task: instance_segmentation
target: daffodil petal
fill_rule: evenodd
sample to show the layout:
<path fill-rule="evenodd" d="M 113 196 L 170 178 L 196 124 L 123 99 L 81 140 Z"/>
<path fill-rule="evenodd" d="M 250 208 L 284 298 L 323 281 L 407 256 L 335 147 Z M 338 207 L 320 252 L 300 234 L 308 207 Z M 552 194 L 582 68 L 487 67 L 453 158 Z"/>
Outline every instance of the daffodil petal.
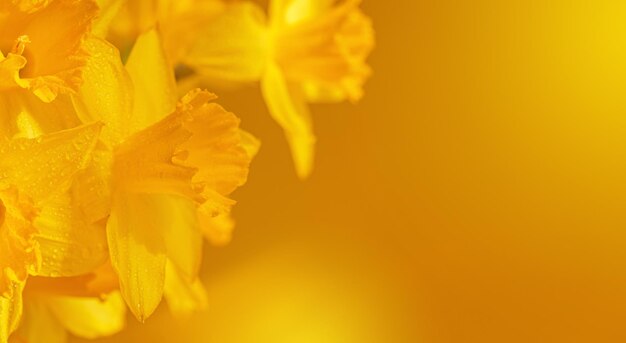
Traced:
<path fill-rule="evenodd" d="M 126 36 L 134 37 L 149 30 L 155 25 L 158 19 L 158 11 L 159 7 L 163 1 L 159 0 L 155 0 L 151 1 L 125 1 L 124 6 L 121 12 L 121 16 L 116 17 L 116 29 L 120 29 L 120 24 L 123 29 L 122 33 Z"/>
<path fill-rule="evenodd" d="M 174 163 L 173 158 L 178 152 L 178 146 L 190 138 L 191 133 L 183 129 L 182 124 L 185 119 L 185 113 L 177 111 L 171 115 L 155 124 L 131 136 L 116 149 L 113 167 L 113 177 L 114 187 L 137 193 L 170 194 L 184 195 L 193 198 L 197 196 L 190 181 L 195 172 L 195 169 Z"/>
<path fill-rule="evenodd" d="M 80 212 L 84 217 L 85 222 L 90 225 L 102 220 L 109 215 L 111 203 L 111 169 L 113 157 L 109 150 L 96 147 L 91 154 L 91 161 L 86 168 L 80 171 L 76 176 L 71 191 L 74 199 L 80 199 L 80 201 L 74 201 L 74 205 L 78 207 Z"/>
<path fill-rule="evenodd" d="M 163 233 L 168 257 L 188 280 L 196 280 L 201 261 L 202 253 L 202 236 L 198 222 L 196 205 L 192 200 L 180 196 L 168 195 L 155 195 L 163 213 L 167 213 L 160 222 L 161 227 L 160 230 Z"/>
<path fill-rule="evenodd" d="M 47 6 L 50 0 L 13 0 L 11 1 L 5 1 L 0 4 L 0 9 L 6 9 L 8 8 L 13 9 L 17 9 L 23 12 L 27 13 L 31 13 L 41 9 L 43 7 Z"/>
<path fill-rule="evenodd" d="M 290 8 L 289 13 L 295 13 L 297 18 L 303 15 L 307 17 L 294 19 L 293 23 L 274 32 L 274 52 L 277 63 L 281 68 L 286 78 L 302 84 L 307 100 L 315 102 L 328 100 L 335 101 L 347 99 L 356 103 L 362 96 L 364 83 L 371 74 L 371 68 L 365 63 L 374 45 L 374 36 L 371 20 L 359 8 L 360 0 L 345 0 L 334 6 L 324 6 L 321 2 L 315 5 L 298 5 L 310 2 L 306 0 L 296 0 Z"/>
<path fill-rule="evenodd" d="M 284 16 L 282 19 L 288 24 L 293 24 L 313 18 L 319 15 L 330 8 L 337 0 L 293 0 L 285 2 L 289 3 L 285 7 L 283 13 L 280 14 Z"/>
<path fill-rule="evenodd" d="M 240 134 L 242 147 L 244 148 L 250 158 L 254 158 L 258 153 L 260 149 L 261 144 L 260 140 L 250 133 L 244 130 L 239 129 Z"/>
<path fill-rule="evenodd" d="M 80 169 L 84 168 L 90 157 L 90 153 L 96 144 L 102 124 L 95 123 L 76 128 L 42 136 L 35 139 L 14 139 L 0 147 L 0 187 L 3 183 L 13 184 L 37 202 L 46 199 L 51 195 L 69 187 L 72 178 Z"/>
<path fill-rule="evenodd" d="M 40 343 L 66 343 L 68 336 L 66 331 L 58 321 L 51 311 L 48 305 L 45 301 L 45 298 L 34 294 L 25 298 L 24 307 L 24 316 L 18 330 L 14 335 L 17 336 L 19 342 Z"/>
<path fill-rule="evenodd" d="M 198 221 L 196 205 L 191 199 L 179 195 L 161 194 L 145 194 L 141 196 L 145 203 L 142 209 L 145 213 L 150 213 L 152 220 L 151 228 L 153 235 L 162 236 L 164 242 L 165 250 L 169 259 L 188 280 L 194 280 L 197 276 L 201 261 L 203 240 Z"/>
<path fill-rule="evenodd" d="M 9 337 L 18 327 L 22 314 L 23 309 L 22 296 L 23 284 L 19 283 L 15 283 L 14 288 L 12 292 L 12 296 L 8 297 L 9 298 L 0 295 L 0 343 L 6 343 Z"/>
<path fill-rule="evenodd" d="M 135 91 L 135 100 L 131 120 L 129 124 L 134 132 L 141 130 L 161 120 L 173 111 L 176 105 L 176 87 L 174 75 L 166 56 L 157 29 L 152 29 L 138 37 L 126 64 L 126 68 L 132 80 Z"/>
<path fill-rule="evenodd" d="M 346 100 L 346 92 L 339 87 L 333 86 L 328 87 L 317 83 L 311 82 L 303 82 L 302 85 L 307 101 L 311 103 L 337 103 L 342 102 Z"/>
<path fill-rule="evenodd" d="M 31 276 L 28 280 L 28 287 L 31 292 L 49 295 L 77 297 L 99 297 L 105 294 L 111 293 L 119 289 L 119 280 L 110 263 L 106 263 L 91 271 L 90 273 L 71 277 L 49 277 Z"/>
<path fill-rule="evenodd" d="M 151 195 L 141 194 L 119 194 L 116 199 L 107 226 L 108 240 L 112 265 L 118 274 L 121 292 L 131 311 L 139 321 L 144 322 L 154 311 L 162 299 L 165 275 L 166 249 L 162 234 L 158 230 L 162 216 L 155 208 Z"/>
<path fill-rule="evenodd" d="M 181 57 L 203 36 L 203 30 L 211 20 L 221 13 L 227 5 L 224 1 L 218 0 L 201 1 L 193 0 L 160 0 L 160 4 L 158 12 L 159 24 L 160 31 L 166 53 L 171 63 L 176 64 L 180 61 Z"/>
<path fill-rule="evenodd" d="M 117 149 L 113 171 L 114 181 L 120 187 L 133 192 L 159 194 L 177 194 L 194 200 L 210 212 L 225 212 L 235 203 L 226 197 L 239 186 L 245 183 L 251 158 L 246 151 L 239 129 L 239 120 L 235 115 L 224 110 L 220 105 L 208 102 L 216 97 L 208 92 L 198 90 L 191 92 L 183 98 L 174 112 L 164 119 L 132 136 Z"/>
<path fill-rule="evenodd" d="M 284 25 L 292 25 L 316 17 L 332 6 L 338 0 L 271 0 L 269 11 L 272 23 L 277 29 Z"/>
<path fill-rule="evenodd" d="M 41 257 L 37 242 L 33 239 L 36 230 L 32 223 L 37 211 L 31 200 L 16 189 L 12 187 L 0 191 L 0 297 L 13 297 L 15 289 L 22 286 L 29 274 L 37 272 L 41 265 Z"/>
<path fill-rule="evenodd" d="M 283 129 L 289 143 L 294 161 L 297 174 L 300 178 L 304 179 L 308 177 L 312 171 L 314 155 L 315 137 L 313 133 L 311 117 L 308 107 L 304 101 L 302 91 L 298 85 L 289 83 L 284 77 L 280 69 L 274 64 L 268 65 L 268 67 L 262 80 L 261 85 L 264 97 L 271 115 Z"/>
<path fill-rule="evenodd" d="M 165 291 L 164 295 L 169 306 L 170 310 L 175 317 L 187 317 L 192 314 L 206 309 L 208 306 L 208 298 L 204 287 L 199 279 L 195 279 L 194 281 L 190 281 L 182 275 L 172 263 L 167 263 L 165 286 Z"/>
<path fill-rule="evenodd" d="M 41 210 L 34 223 L 37 230 L 35 238 L 39 244 L 42 257 L 41 269 L 35 275 L 55 277 L 79 275 L 87 273 L 103 264 L 108 259 L 108 249 L 106 243 L 106 234 L 104 226 L 88 223 L 78 207 L 80 199 L 72 200 L 72 196 L 67 191 L 52 196 L 43 204 Z"/>
<path fill-rule="evenodd" d="M 281 26 L 285 24 L 285 14 L 292 0 L 271 0 L 269 4 L 269 9 L 268 9 L 270 21 L 270 25 L 273 29 L 277 29 Z"/>
<path fill-rule="evenodd" d="M 95 18 L 92 29 L 92 34 L 102 38 L 106 37 L 110 27 L 113 20 L 120 10 L 125 1 L 121 0 L 97 0 L 98 5 L 100 9 L 98 16 Z"/>
<path fill-rule="evenodd" d="M 4 90 L 19 87 L 19 70 L 23 68 L 27 64 L 27 60 L 23 56 L 11 53 L 7 54 L 7 56 L 2 56 L 2 53 L 0 51 L 0 89 Z"/>
<path fill-rule="evenodd" d="M 236 2 L 226 6 L 223 12 L 213 18 L 208 19 L 198 36 L 196 41 L 183 56 L 181 62 L 203 76 L 207 82 L 223 87 L 231 87 L 243 83 L 257 82 L 261 77 L 269 55 L 269 43 L 264 14 L 258 5 L 251 2 Z"/>
<path fill-rule="evenodd" d="M 61 131 L 67 128 L 79 126 L 81 123 L 77 117 L 71 101 L 69 97 L 61 95 L 57 97 L 55 101 L 51 103 L 44 103 L 34 95 L 30 93 L 17 90 L 11 90 L 0 93 L 0 108 L 3 114 L 0 120 L 0 137 L 13 138 L 13 137 L 34 138 L 46 133 Z"/>
<path fill-rule="evenodd" d="M 32 221 L 36 214 L 35 207 L 43 207 L 47 216 L 41 218 L 45 221 L 50 213 L 56 213 L 45 206 L 45 202 L 66 191 L 69 187 L 73 177 L 86 163 L 98 137 L 101 125 L 97 123 L 31 139 L 14 139 L 0 147 L 0 189 L 3 189 L 1 208 L 7 211 L 0 224 L 12 230 L 2 230 L 1 268 L 0 289 L 1 293 L 5 293 L 8 280 L 25 281 L 27 273 L 35 274 L 40 272 L 42 256 L 35 235 L 37 231 L 33 225 Z M 66 221 L 47 221 L 48 232 L 60 230 L 56 225 L 65 228 Z M 54 255 L 53 249 L 49 254 Z"/>
<path fill-rule="evenodd" d="M 48 297 L 46 300 L 52 312 L 63 327 L 76 336 L 88 339 L 94 339 L 114 334 L 122 330 L 125 326 L 126 306 L 120 292 L 115 292 L 105 296 L 104 298 L 56 297 Z"/>
<path fill-rule="evenodd" d="M 204 213 L 200 212 L 199 216 L 202 232 L 205 238 L 212 244 L 216 246 L 221 246 L 229 243 L 230 242 L 235 223 L 230 214 L 223 214 L 216 216 L 211 216 Z"/>
<path fill-rule="evenodd" d="M 226 196 L 245 183 L 251 158 L 244 146 L 242 135 L 239 129 L 240 120 L 232 113 L 227 111 L 216 103 L 208 103 L 203 99 L 208 96 L 207 92 L 198 91 L 190 93 L 181 100 L 181 107 L 190 110 L 193 119 L 183 123 L 184 127 L 191 133 L 191 137 L 178 148 L 187 155 L 177 160 L 181 164 L 197 169 L 192 181 L 196 184 L 201 184 L 205 191 L 212 191 L 222 196 Z M 247 141 L 250 145 L 254 145 L 253 139 L 248 136 Z M 207 194 L 207 199 L 211 198 Z"/>
<path fill-rule="evenodd" d="M 83 71 L 84 82 L 76 94 L 71 96 L 78 115 L 83 123 L 91 123 L 95 121 L 101 121 L 106 123 L 102 133 L 102 139 L 107 145 L 112 146 L 119 143 L 133 131 L 127 125 L 130 119 L 132 109 L 133 89 L 132 82 L 121 61 L 118 49 L 101 38 L 91 37 L 83 43 L 90 56 Z"/>

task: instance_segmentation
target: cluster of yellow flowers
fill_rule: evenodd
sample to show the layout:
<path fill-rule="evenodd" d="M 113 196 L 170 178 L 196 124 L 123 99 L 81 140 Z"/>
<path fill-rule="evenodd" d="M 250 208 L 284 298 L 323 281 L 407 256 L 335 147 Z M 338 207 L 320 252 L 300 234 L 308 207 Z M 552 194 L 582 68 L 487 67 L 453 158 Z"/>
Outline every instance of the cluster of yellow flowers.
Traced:
<path fill-rule="evenodd" d="M 311 172 L 315 139 L 307 103 L 357 101 L 370 71 L 365 61 L 374 44 L 370 20 L 361 12 L 359 0 L 271 0 L 266 20 L 264 10 L 251 1 L 193 0 L 0 0 L 0 342 L 65 342 L 68 333 L 89 339 L 114 334 L 124 327 L 127 307 L 140 322 L 149 317 L 164 297 L 174 315 L 184 315 L 205 307 L 206 295 L 198 277 L 204 239 L 216 244 L 227 242 L 233 223 L 228 212 L 235 202 L 228 196 L 246 181 L 249 164 L 259 147 L 259 141 L 239 127 L 239 119 L 214 102 L 216 96 L 198 87 L 225 89 L 238 85 L 258 82 L 271 115 L 284 129 L 299 177 L 305 178 Z"/>

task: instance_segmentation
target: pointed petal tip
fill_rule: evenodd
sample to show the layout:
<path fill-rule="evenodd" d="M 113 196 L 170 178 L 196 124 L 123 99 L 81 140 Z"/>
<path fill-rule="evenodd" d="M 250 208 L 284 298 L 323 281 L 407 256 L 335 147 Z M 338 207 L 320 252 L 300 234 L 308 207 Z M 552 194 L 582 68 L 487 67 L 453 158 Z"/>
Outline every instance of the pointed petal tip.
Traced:
<path fill-rule="evenodd" d="M 135 304 L 133 307 L 127 300 L 126 302 L 130 310 L 133 315 L 140 323 L 145 324 L 148 318 L 152 316 L 156 309 L 156 307 L 149 309 L 151 308 L 146 308 L 140 304 Z"/>
<path fill-rule="evenodd" d="M 287 133 L 287 138 L 291 152 L 293 161 L 297 176 L 303 181 L 308 179 L 311 175 L 314 169 L 315 151 L 315 145 L 316 139 L 314 135 L 310 134 L 299 134 L 295 135 Z"/>
<path fill-rule="evenodd" d="M 256 137 L 250 133 L 242 129 L 240 129 L 241 144 L 250 158 L 251 159 L 255 158 L 258 153 L 260 149 L 262 144 L 260 140 Z"/>
<path fill-rule="evenodd" d="M 298 177 L 301 181 L 305 181 L 309 179 L 311 175 L 313 170 L 312 165 L 308 166 L 297 166 L 296 164 L 296 173 Z"/>
<path fill-rule="evenodd" d="M 297 152 L 293 151 L 294 166 L 295 170 L 298 177 L 301 181 L 305 181 L 310 178 L 314 168 L 314 156 L 312 151 L 306 153 L 301 151 Z"/>

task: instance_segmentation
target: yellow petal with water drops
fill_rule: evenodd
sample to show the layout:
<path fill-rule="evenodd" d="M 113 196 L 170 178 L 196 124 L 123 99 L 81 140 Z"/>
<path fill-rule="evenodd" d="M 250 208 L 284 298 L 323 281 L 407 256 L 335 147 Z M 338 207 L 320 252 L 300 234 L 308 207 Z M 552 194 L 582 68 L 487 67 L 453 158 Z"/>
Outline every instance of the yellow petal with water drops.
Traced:
<path fill-rule="evenodd" d="M 227 244 L 231 241 L 232 233 L 235 223 L 230 214 L 224 214 L 212 216 L 201 211 L 199 213 L 199 219 L 204 237 L 212 244 L 216 246 L 222 246 Z"/>
<path fill-rule="evenodd" d="M 0 343 L 5 343 L 8 341 L 9 337 L 18 327 L 22 315 L 23 309 L 22 297 L 23 285 L 18 283 L 13 284 L 12 296 L 8 297 L 0 296 Z"/>
<path fill-rule="evenodd" d="M 132 312 L 139 321 L 144 322 L 155 310 L 162 299 L 165 275 L 166 249 L 162 234 L 158 230 L 163 213 L 158 211 L 150 194 L 126 194 L 117 194 L 107 226 L 108 240 L 112 264 L 119 277 L 121 293 Z"/>
<path fill-rule="evenodd" d="M 131 120 L 128 124 L 131 128 L 132 132 L 136 132 L 149 126 L 164 118 L 174 110 L 176 105 L 176 87 L 174 73 L 165 55 L 159 34 L 156 29 L 152 29 L 138 37 L 127 62 L 126 67 L 134 85 L 135 98 Z"/>
<path fill-rule="evenodd" d="M 85 222 L 91 225 L 104 220 L 109 215 L 111 204 L 111 169 L 113 156 L 108 149 L 101 147 L 100 142 L 92 152 L 92 157 L 90 162 L 86 168 L 78 172 L 76 176 L 71 190 L 72 196 L 75 200 L 73 205 L 77 206 L 80 213 L 84 218 Z"/>
<path fill-rule="evenodd" d="M 208 307 L 208 298 L 204 287 L 199 279 L 190 281 L 180 273 L 172 263 L 168 263 L 166 271 L 165 290 L 164 294 L 170 310 L 175 317 L 184 318 L 189 316 L 197 312 L 204 310 Z"/>
<path fill-rule="evenodd" d="M 41 268 L 35 275 L 56 277 L 63 276 L 73 276 L 87 273 L 103 264 L 108 258 L 108 251 L 104 224 L 89 223 L 86 217 L 81 211 L 79 204 L 82 199 L 74 199 L 69 191 L 53 195 L 41 205 L 41 210 L 34 223 L 37 230 L 35 238 L 39 244 L 42 258 Z"/>
<path fill-rule="evenodd" d="M 99 122 L 71 129 L 41 136 L 35 139 L 14 139 L 0 147 L 0 185 L 8 183 L 16 186 L 36 202 L 44 200 L 50 196 L 69 187 L 73 177 L 80 169 L 84 168 L 89 160 L 91 152 L 96 144 L 102 126 Z"/>
<path fill-rule="evenodd" d="M 94 339 L 112 335 L 120 331 L 125 327 L 126 319 L 126 306 L 120 292 L 114 292 L 101 298 L 95 297 L 47 297 L 46 301 L 50 309 L 62 326 L 75 336 L 88 339 Z"/>
<path fill-rule="evenodd" d="M 128 125 L 131 115 L 133 100 L 133 86 L 129 76 L 122 63 L 117 48 L 102 39 L 91 37 L 83 43 L 90 55 L 83 72 L 84 82 L 76 94 L 72 95 L 73 103 L 79 116 L 83 123 L 90 123 L 96 121 L 101 121 L 107 124 L 102 131 L 102 140 L 109 146 L 114 146 L 132 133 L 131 129 Z"/>
<path fill-rule="evenodd" d="M 236 85 L 243 83 L 256 82 L 260 79 L 268 59 L 269 45 L 265 17 L 259 6 L 251 2 L 237 2 L 227 5 L 222 13 L 206 21 L 195 42 L 182 57 L 181 62 L 189 67 L 199 74 L 205 77 L 206 81 L 222 87 Z"/>
<path fill-rule="evenodd" d="M 96 14 L 98 9 L 96 3 L 91 0 L 76 1 L 72 0 L 59 0 L 47 2 L 38 1 L 36 6 L 27 6 L 27 11 L 23 11 L 19 6 L 10 6 L 3 8 L 0 17 L 0 25 L 3 29 L 0 47 L 12 46 L 11 53 L 23 56 L 27 61 L 26 65 L 20 69 L 16 87 L 28 88 L 44 102 L 51 102 L 60 93 L 67 93 L 76 90 L 81 82 L 81 69 L 86 62 L 87 54 L 82 47 L 82 39 L 89 32 L 92 20 Z"/>
<path fill-rule="evenodd" d="M 299 85 L 287 82 L 280 69 L 272 63 L 267 69 L 261 83 L 264 98 L 267 104 L 270 114 L 278 123 L 283 128 L 291 150 L 297 174 L 300 178 L 304 179 L 308 177 L 312 171 L 314 155 L 315 137 L 313 133 L 311 115 L 305 102 L 303 93 Z"/>
<path fill-rule="evenodd" d="M 15 333 L 12 338 L 16 338 L 16 342 L 41 343 L 67 343 L 68 335 L 66 331 L 53 314 L 45 301 L 45 297 L 38 294 L 27 293 L 24 299 L 24 315 L 20 324 L 19 328 Z"/>

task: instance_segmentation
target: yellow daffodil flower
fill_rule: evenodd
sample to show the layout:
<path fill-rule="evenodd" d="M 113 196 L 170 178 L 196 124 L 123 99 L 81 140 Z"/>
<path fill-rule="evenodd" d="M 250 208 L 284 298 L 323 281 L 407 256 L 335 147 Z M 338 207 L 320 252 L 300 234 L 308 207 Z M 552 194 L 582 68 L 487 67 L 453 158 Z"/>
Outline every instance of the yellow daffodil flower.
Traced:
<path fill-rule="evenodd" d="M 303 0 L 285 1 L 275 0 L 271 2 L 270 15 L 271 58 L 262 77 L 262 90 L 270 112 L 274 118 L 284 129 L 292 150 L 297 171 L 300 177 L 307 177 L 312 169 L 315 138 L 313 134 L 311 119 L 306 102 L 335 102 L 347 100 L 355 102 L 362 97 L 362 85 L 370 74 L 370 70 L 365 61 L 373 46 L 373 32 L 370 21 L 359 9 L 360 0 L 348 0 L 336 4 L 333 0 L 319 1 Z"/>
<path fill-rule="evenodd" d="M 86 165 L 98 137 L 101 125 L 96 123 L 32 139 L 18 138 L 0 143 L 0 246 L 0 342 L 5 343 L 10 334 L 17 328 L 22 311 L 22 293 L 28 275 L 38 275 L 41 270 L 43 257 L 40 248 L 41 233 L 35 222 L 40 218 L 44 219 L 49 200 L 59 193 L 67 191 L 76 173 Z"/>
<path fill-rule="evenodd" d="M 0 51 L 0 91 L 27 89 L 44 102 L 50 102 L 56 98 L 58 94 L 77 90 L 81 82 L 81 68 L 86 63 L 87 55 L 81 43 L 88 32 L 93 18 L 97 12 L 97 4 L 93 1 L 58 0 L 52 1 L 3 1 L 0 7 Z"/>
<path fill-rule="evenodd" d="M 158 307 L 164 292 L 173 311 L 184 311 L 190 307 L 202 307 L 205 297 L 197 278 L 202 246 L 202 223 L 218 215 L 226 215 L 234 202 L 226 196 L 245 182 L 252 152 L 258 143 L 239 129 L 239 119 L 211 101 L 216 97 L 205 91 L 195 90 L 186 95 L 177 103 L 174 77 L 156 30 L 151 30 L 139 37 L 124 68 L 115 49 L 101 41 L 92 43 L 101 46 L 102 57 L 87 65 L 85 72 L 85 85 L 74 99 L 81 118 L 86 121 L 101 120 L 108 124 L 103 130 L 104 154 L 108 154 L 108 170 L 104 171 L 111 183 L 103 186 L 110 188 L 110 215 L 107 222 L 107 234 L 112 264 L 119 276 L 121 293 L 133 314 L 142 322 Z M 103 91 L 109 92 L 107 103 L 98 102 L 96 94 Z M 90 78 L 97 78 L 99 82 L 92 82 Z"/>
<path fill-rule="evenodd" d="M 299 177 L 305 178 L 311 173 L 315 139 L 307 103 L 351 101 L 356 103 L 363 95 L 362 85 L 371 73 L 365 61 L 374 46 L 373 32 L 370 20 L 359 9 L 360 0 L 333 1 L 293 0 L 271 0 L 269 22 L 266 21 L 260 8 L 251 2 L 237 2 L 227 5 L 220 15 L 209 21 L 200 30 L 199 38 L 181 56 L 180 61 L 192 69 L 205 81 L 214 84 L 223 84 L 261 80 L 261 87 L 271 115 L 283 128 L 291 148 Z"/>

